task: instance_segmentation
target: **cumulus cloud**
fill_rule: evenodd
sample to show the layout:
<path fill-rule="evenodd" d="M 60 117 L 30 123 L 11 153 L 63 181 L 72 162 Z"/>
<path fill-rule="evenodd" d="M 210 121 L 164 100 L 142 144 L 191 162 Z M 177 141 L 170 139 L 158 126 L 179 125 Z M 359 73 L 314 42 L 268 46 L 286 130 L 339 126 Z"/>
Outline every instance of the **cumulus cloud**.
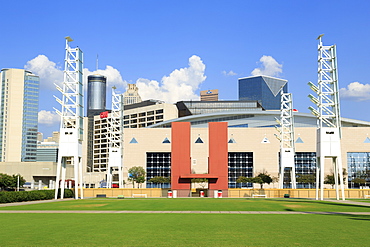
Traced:
<path fill-rule="evenodd" d="M 339 92 L 342 99 L 346 99 L 356 101 L 363 101 L 370 100 L 370 84 L 362 84 L 358 82 L 352 82 L 346 87 L 348 88 L 341 88 Z"/>
<path fill-rule="evenodd" d="M 84 84 L 87 88 L 87 77 L 90 75 L 97 74 L 102 75 L 107 77 L 107 87 L 110 88 L 114 86 L 116 86 L 118 88 L 125 88 L 127 84 L 127 82 L 123 80 L 121 75 L 119 71 L 115 68 L 109 65 L 108 64 L 104 70 L 100 70 L 90 71 L 86 68 L 85 67 L 83 71 L 84 77 Z"/>
<path fill-rule="evenodd" d="M 139 89 L 139 94 L 143 100 L 152 99 L 157 99 L 162 100 L 169 103 L 174 103 L 181 100 L 199 100 L 199 95 L 195 94 L 195 92 L 206 78 L 204 74 L 205 70 L 205 65 L 199 56 L 194 55 L 189 58 L 189 67 L 174 70 L 169 76 L 164 76 L 160 82 L 152 80 L 141 78 L 137 80 L 136 84 Z"/>
<path fill-rule="evenodd" d="M 61 86 L 63 82 L 63 72 L 64 68 L 57 66 L 55 62 L 49 60 L 47 56 L 43 55 L 39 55 L 31 60 L 27 62 L 24 68 L 32 72 L 40 77 L 40 89 L 55 90 L 55 86 L 54 83 Z M 83 69 L 84 76 L 83 81 L 84 86 L 85 84 L 85 90 L 87 87 L 87 76 L 93 74 L 99 74 L 103 75 L 107 77 L 107 87 L 111 87 L 115 85 L 117 88 L 126 86 L 126 82 L 122 78 L 120 72 L 115 68 L 109 65 L 108 64 L 104 70 L 88 71 L 90 70 L 86 68 Z"/>
<path fill-rule="evenodd" d="M 234 76 L 238 74 L 232 71 L 231 69 L 229 72 L 223 71 L 222 72 L 223 75 L 228 76 Z"/>
<path fill-rule="evenodd" d="M 40 88 L 45 89 L 50 89 L 54 91 L 55 87 L 54 83 L 58 85 L 61 85 L 63 81 L 63 69 L 58 67 L 54 62 L 50 61 L 48 57 L 44 55 L 38 55 L 38 56 L 31 60 L 27 62 L 27 63 L 24 67 L 25 69 L 30 71 L 40 77 Z"/>
<path fill-rule="evenodd" d="M 55 112 L 43 110 L 42 109 L 39 113 L 38 111 L 38 122 L 40 125 L 51 126 L 55 125 L 59 123 L 60 123 L 60 116 Z"/>
<path fill-rule="evenodd" d="M 254 76 L 262 75 L 271 76 L 279 76 L 282 72 L 282 64 L 280 64 L 271 56 L 269 56 L 263 55 L 260 59 L 259 61 L 261 64 L 260 68 L 256 68 L 250 73 Z"/>

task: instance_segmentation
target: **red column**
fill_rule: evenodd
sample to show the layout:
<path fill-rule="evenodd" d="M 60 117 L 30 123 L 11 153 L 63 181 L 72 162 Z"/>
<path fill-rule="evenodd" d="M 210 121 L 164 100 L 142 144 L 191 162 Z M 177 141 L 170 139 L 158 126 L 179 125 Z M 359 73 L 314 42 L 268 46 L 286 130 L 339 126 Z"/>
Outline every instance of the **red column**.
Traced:
<path fill-rule="evenodd" d="M 190 191 L 191 186 L 190 179 L 180 179 L 180 175 L 189 174 L 191 173 L 190 145 L 190 132 L 191 126 L 189 122 L 172 122 L 171 147 L 171 188 L 174 190 L 178 190 L 178 196 L 186 196 Z"/>
<path fill-rule="evenodd" d="M 227 197 L 228 185 L 228 140 L 227 142 L 228 134 L 228 127 L 226 122 L 210 122 L 209 125 L 209 174 L 216 175 L 218 177 L 216 181 L 210 181 L 209 186 L 209 190 L 223 190 L 223 196 Z"/>

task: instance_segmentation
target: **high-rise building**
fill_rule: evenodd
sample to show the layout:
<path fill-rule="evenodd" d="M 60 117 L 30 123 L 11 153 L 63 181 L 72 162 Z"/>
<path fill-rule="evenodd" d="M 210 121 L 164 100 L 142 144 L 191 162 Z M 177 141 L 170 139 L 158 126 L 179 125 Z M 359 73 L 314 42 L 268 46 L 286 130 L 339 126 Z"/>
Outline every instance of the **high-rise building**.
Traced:
<path fill-rule="evenodd" d="M 268 76 L 253 76 L 251 77 L 247 77 L 238 79 L 239 85 L 239 100 L 244 101 L 257 101 L 261 104 L 264 109 L 269 110 L 280 110 L 281 103 L 280 100 L 280 95 L 279 93 L 281 89 L 287 94 L 287 80 L 277 78 Z"/>
<path fill-rule="evenodd" d="M 36 162 L 36 157 L 37 142 L 38 120 L 39 86 L 39 77 L 26 70 L 20 69 L 2 69 L 0 76 L 1 85 L 0 92 L 0 115 L 0 162 Z"/>
<path fill-rule="evenodd" d="M 89 112 L 93 112 L 98 111 L 96 112 L 100 113 L 100 111 L 105 111 L 106 105 L 106 77 L 102 75 L 89 75 L 88 78 L 88 85 L 87 106 L 87 115 L 89 115 Z"/>
<path fill-rule="evenodd" d="M 88 126 L 87 145 L 87 167 L 91 170 L 93 163 L 93 137 L 94 115 L 98 115 L 102 112 L 106 111 L 106 82 L 107 78 L 102 75 L 89 75 L 88 78 L 88 84 L 87 107 Z"/>
<path fill-rule="evenodd" d="M 200 91 L 200 100 L 203 101 L 218 101 L 218 89 L 214 89 L 212 90 L 208 90 Z"/>
<path fill-rule="evenodd" d="M 138 92 L 138 88 L 137 88 L 136 84 L 128 84 L 128 87 L 125 93 L 124 94 L 124 105 L 128 105 L 142 102 L 142 100 Z"/>

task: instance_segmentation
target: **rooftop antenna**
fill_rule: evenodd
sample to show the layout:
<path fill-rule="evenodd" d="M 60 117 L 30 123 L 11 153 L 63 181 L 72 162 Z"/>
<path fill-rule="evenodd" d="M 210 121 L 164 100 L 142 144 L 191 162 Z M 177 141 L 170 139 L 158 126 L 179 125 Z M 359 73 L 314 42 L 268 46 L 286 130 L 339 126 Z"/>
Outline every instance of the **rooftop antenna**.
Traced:
<path fill-rule="evenodd" d="M 97 53 L 96 62 L 96 71 L 98 71 L 98 55 Z"/>

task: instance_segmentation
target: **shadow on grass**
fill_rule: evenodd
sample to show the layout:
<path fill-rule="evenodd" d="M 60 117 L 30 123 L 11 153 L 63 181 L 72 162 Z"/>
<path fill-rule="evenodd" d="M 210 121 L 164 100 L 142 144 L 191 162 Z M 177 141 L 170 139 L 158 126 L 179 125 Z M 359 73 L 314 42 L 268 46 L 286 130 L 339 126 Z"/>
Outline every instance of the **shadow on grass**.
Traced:
<path fill-rule="evenodd" d="M 294 198 L 295 199 L 288 198 L 290 199 L 281 198 L 277 198 L 279 199 L 270 199 L 268 200 L 282 202 L 282 201 L 289 202 L 295 202 L 311 204 L 321 204 L 337 206 L 344 207 L 351 207 L 364 208 L 369 209 L 369 206 L 362 205 L 350 204 L 336 202 L 326 201 L 313 200 Z"/>

